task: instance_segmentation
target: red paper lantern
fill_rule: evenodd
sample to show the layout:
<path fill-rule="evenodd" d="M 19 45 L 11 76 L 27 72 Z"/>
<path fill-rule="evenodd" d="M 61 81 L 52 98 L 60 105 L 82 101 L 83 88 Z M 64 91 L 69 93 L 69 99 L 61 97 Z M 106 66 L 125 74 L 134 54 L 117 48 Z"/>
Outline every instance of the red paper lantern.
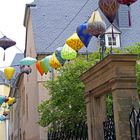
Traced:
<path fill-rule="evenodd" d="M 118 2 L 118 3 L 130 6 L 132 4 L 138 0 L 117 0 Z"/>

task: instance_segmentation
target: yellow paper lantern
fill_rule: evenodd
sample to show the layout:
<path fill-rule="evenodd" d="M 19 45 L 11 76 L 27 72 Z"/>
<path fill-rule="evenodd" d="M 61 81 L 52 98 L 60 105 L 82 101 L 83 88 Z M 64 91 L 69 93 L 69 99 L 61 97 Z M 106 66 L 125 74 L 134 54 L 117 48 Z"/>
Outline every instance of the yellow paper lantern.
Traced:
<path fill-rule="evenodd" d="M 4 69 L 4 74 L 5 74 L 7 79 L 10 80 L 11 80 L 12 77 L 15 71 L 16 70 L 12 67 L 8 67 Z"/>
<path fill-rule="evenodd" d="M 77 33 L 74 33 L 73 35 L 66 40 L 66 44 L 68 45 L 73 49 L 77 51 L 81 49 L 84 45 L 83 43 L 78 36 Z"/>
<path fill-rule="evenodd" d="M 9 106 L 14 104 L 15 102 L 15 98 L 10 97 L 8 98 L 9 100 L 7 102 Z"/>
<path fill-rule="evenodd" d="M 52 56 L 49 61 L 50 66 L 55 69 L 60 68 L 62 67 L 61 63 L 58 61 L 55 55 L 55 53 L 53 53 Z"/>

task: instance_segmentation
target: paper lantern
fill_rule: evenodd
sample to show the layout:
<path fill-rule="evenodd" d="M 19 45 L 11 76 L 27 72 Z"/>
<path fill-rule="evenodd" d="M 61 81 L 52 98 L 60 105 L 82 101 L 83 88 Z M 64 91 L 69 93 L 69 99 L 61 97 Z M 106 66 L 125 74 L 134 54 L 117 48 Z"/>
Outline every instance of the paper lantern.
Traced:
<path fill-rule="evenodd" d="M 60 63 L 62 66 L 63 66 L 66 60 L 61 57 L 61 52 L 63 48 L 64 47 L 60 47 L 55 50 L 55 55 L 57 59 Z"/>
<path fill-rule="evenodd" d="M 4 101 L 5 103 L 9 100 L 8 97 L 5 96 Z"/>
<path fill-rule="evenodd" d="M 73 35 L 69 37 L 66 41 L 66 44 L 70 45 L 68 46 L 75 50 L 77 51 L 81 49 L 84 45 L 78 36 L 77 33 L 74 33 Z"/>
<path fill-rule="evenodd" d="M 71 60 L 76 58 L 77 54 L 78 53 L 66 44 L 63 46 L 63 48 L 61 52 L 61 57 L 66 60 Z"/>
<path fill-rule="evenodd" d="M 101 10 L 110 22 L 112 24 L 118 11 L 119 7 L 119 2 L 118 4 L 117 0 L 99 0 L 99 6 Z"/>
<path fill-rule="evenodd" d="M 26 65 L 20 67 L 21 73 L 26 73 L 27 75 L 31 73 L 32 71 L 31 67 L 29 66 L 24 66 Z"/>
<path fill-rule="evenodd" d="M 15 102 L 15 98 L 9 97 L 9 100 L 7 102 L 8 105 L 10 106 L 14 104 Z"/>
<path fill-rule="evenodd" d="M 48 69 L 44 60 L 43 58 L 40 62 L 41 69 L 42 69 L 45 74 L 47 74 L 48 73 Z"/>
<path fill-rule="evenodd" d="M 9 112 L 8 110 L 6 111 L 4 111 L 3 114 L 5 116 L 7 116 Z"/>
<path fill-rule="evenodd" d="M 137 1 L 138 0 L 116 0 L 121 4 L 123 4 L 129 6 Z"/>
<path fill-rule="evenodd" d="M 0 104 L 1 106 L 4 102 L 6 97 L 1 95 L 0 96 Z"/>
<path fill-rule="evenodd" d="M 16 43 L 16 42 L 10 39 L 5 36 L 4 35 L 1 39 L 0 37 L 0 47 L 4 49 L 4 55 L 3 60 L 5 60 L 5 50 L 10 47 L 14 46 Z"/>
<path fill-rule="evenodd" d="M 130 11 L 130 5 L 136 2 L 138 0 L 116 0 L 119 2 L 117 3 L 123 4 L 128 6 L 128 18 L 129 26 L 131 26 L 131 22 Z"/>
<path fill-rule="evenodd" d="M 20 62 L 20 65 L 25 66 L 29 66 L 35 63 L 37 60 L 31 57 L 25 57 L 27 58 L 22 58 L 24 59 L 20 60 L 19 64 Z"/>
<path fill-rule="evenodd" d="M 99 35 L 103 35 L 104 34 L 106 29 L 106 25 L 104 21 L 102 19 L 100 14 L 97 10 L 93 12 L 92 15 L 88 21 L 88 32 L 92 35 L 98 37 Z"/>
<path fill-rule="evenodd" d="M 78 36 L 83 43 L 85 47 L 88 47 L 88 45 L 92 37 L 91 33 L 90 35 L 89 33 L 87 29 L 88 29 L 88 23 L 86 22 L 84 23 L 79 25 L 76 30 Z"/>
<path fill-rule="evenodd" d="M 12 67 L 8 67 L 4 69 L 4 74 L 5 74 L 7 79 L 10 80 L 11 80 L 12 77 L 15 71 L 16 70 Z"/>
<path fill-rule="evenodd" d="M 41 67 L 40 62 L 41 61 L 37 61 L 36 63 L 36 67 L 39 72 L 42 77 L 44 73 Z"/>
<path fill-rule="evenodd" d="M 51 58 L 50 59 L 49 63 L 51 67 L 55 69 L 60 68 L 62 67 L 61 63 L 58 61 L 55 55 L 55 53 L 53 53 Z"/>
<path fill-rule="evenodd" d="M 50 56 L 46 56 L 44 59 L 44 63 L 45 61 L 46 66 L 50 73 L 52 70 L 52 69 L 49 63 L 50 59 L 52 56 L 53 55 L 48 55 Z"/>
<path fill-rule="evenodd" d="M 3 115 L 0 115 L 0 121 L 5 121 L 6 119 L 7 118 Z"/>

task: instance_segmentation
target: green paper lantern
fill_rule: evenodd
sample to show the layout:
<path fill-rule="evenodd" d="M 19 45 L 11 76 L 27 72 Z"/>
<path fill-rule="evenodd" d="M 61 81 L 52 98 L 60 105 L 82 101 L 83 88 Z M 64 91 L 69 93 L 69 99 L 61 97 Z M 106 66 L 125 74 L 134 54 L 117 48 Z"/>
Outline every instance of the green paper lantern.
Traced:
<path fill-rule="evenodd" d="M 48 55 L 50 56 L 46 56 L 44 59 L 44 63 L 45 61 L 46 66 L 50 73 L 52 70 L 52 69 L 49 63 L 50 59 L 52 56 L 53 55 Z"/>
<path fill-rule="evenodd" d="M 44 73 L 47 74 L 48 73 L 48 69 L 44 60 L 43 58 L 40 62 L 40 65 Z"/>
<path fill-rule="evenodd" d="M 25 57 L 27 58 L 22 58 L 24 59 L 20 60 L 19 64 L 20 62 L 20 65 L 25 66 L 29 66 L 35 63 L 37 60 L 31 57 Z"/>
<path fill-rule="evenodd" d="M 3 115 L 0 115 L 0 121 L 5 121 L 6 119 L 7 118 Z"/>
<path fill-rule="evenodd" d="M 61 57 L 65 60 L 71 60 L 75 58 L 76 58 L 77 54 L 77 52 L 66 44 L 62 47 L 64 48 L 61 50 Z"/>

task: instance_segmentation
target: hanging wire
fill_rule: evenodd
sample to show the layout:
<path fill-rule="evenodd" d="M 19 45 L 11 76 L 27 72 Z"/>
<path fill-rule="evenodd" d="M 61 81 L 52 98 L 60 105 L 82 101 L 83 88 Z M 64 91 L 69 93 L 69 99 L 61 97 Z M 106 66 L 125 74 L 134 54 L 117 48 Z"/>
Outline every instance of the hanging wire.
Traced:
<path fill-rule="evenodd" d="M 25 53 L 15 45 L 14 45 L 21 53 Z M 4 36 L 5 36 L 1 30 L 0 33 Z"/>
<path fill-rule="evenodd" d="M 24 52 L 15 45 L 15 46 L 21 53 L 25 53 Z"/>
<path fill-rule="evenodd" d="M 84 4 L 79 10 L 76 14 L 65 27 L 56 37 L 48 46 L 50 47 L 45 48 L 45 50 L 51 47 L 52 45 L 60 36 L 69 26 L 79 14 L 87 4 L 90 0 L 87 0 Z"/>
<path fill-rule="evenodd" d="M 4 36 L 3 32 L 1 30 L 0 33 Z"/>

